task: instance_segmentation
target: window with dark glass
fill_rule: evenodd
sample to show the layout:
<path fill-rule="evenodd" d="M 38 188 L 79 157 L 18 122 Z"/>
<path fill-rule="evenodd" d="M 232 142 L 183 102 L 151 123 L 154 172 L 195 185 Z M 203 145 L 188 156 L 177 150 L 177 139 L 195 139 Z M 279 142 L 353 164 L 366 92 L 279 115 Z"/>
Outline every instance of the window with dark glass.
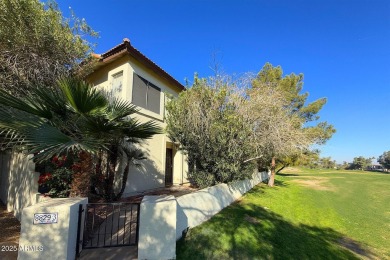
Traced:
<path fill-rule="evenodd" d="M 156 86 L 150 82 L 138 75 L 134 73 L 133 78 L 132 103 L 138 106 L 146 109 L 158 114 L 160 114 L 160 97 L 161 89 Z"/>

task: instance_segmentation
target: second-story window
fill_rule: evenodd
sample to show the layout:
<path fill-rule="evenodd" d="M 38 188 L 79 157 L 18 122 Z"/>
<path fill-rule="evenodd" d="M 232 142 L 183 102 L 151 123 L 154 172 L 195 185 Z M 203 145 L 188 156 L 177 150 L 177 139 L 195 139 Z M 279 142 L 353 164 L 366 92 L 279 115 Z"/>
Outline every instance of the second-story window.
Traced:
<path fill-rule="evenodd" d="M 112 84 L 111 93 L 112 97 L 120 98 L 122 94 L 123 78 L 123 71 L 117 73 L 112 76 Z"/>
<path fill-rule="evenodd" d="M 133 78 L 132 102 L 133 104 L 151 111 L 155 113 L 160 114 L 160 99 L 161 89 L 156 86 L 140 76 L 134 73 Z"/>

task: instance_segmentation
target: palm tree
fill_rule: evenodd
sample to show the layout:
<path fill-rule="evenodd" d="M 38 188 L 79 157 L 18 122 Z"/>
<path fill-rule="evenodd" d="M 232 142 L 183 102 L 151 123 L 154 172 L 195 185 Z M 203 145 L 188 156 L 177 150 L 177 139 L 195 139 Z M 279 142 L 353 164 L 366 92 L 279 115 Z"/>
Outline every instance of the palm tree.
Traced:
<path fill-rule="evenodd" d="M 78 155 L 84 163 L 81 168 L 79 173 L 74 174 L 72 188 L 74 197 L 81 194 L 77 189 L 78 183 L 85 185 L 89 183 L 91 174 L 94 170 L 92 166 L 92 161 L 96 161 L 96 168 L 97 174 L 104 176 L 103 187 L 105 197 L 110 200 L 119 197 L 114 194 L 112 189 L 116 166 L 121 156 L 127 155 L 127 164 L 125 168 L 127 170 L 134 159 L 142 159 L 143 155 L 128 148 L 129 144 L 137 143 L 149 138 L 156 134 L 161 133 L 161 129 L 152 121 L 141 123 L 129 116 L 137 112 L 135 106 L 126 101 L 118 99 L 110 99 L 104 92 L 92 87 L 83 81 L 75 79 L 63 79 L 57 82 L 57 87 L 52 89 L 35 88 L 32 92 L 24 97 L 16 97 L 0 89 L 0 132 L 3 142 L 3 147 L 20 147 L 30 154 L 34 154 L 34 162 L 41 162 L 49 159 L 56 155 L 65 154 Z"/>

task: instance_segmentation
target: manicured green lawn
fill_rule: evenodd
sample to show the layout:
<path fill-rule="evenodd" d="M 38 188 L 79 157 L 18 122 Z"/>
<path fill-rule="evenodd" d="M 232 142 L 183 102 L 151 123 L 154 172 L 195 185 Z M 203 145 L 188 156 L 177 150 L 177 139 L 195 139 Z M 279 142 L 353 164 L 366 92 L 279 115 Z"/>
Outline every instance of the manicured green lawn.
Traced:
<path fill-rule="evenodd" d="M 180 240 L 177 244 L 177 259 L 354 259 L 365 258 L 390 259 L 390 174 L 354 171 L 327 171 L 323 170 L 289 169 L 277 178 L 276 187 L 270 188 L 263 184 L 257 186 L 238 202 L 225 209 L 205 223 L 191 230 L 185 239 Z"/>

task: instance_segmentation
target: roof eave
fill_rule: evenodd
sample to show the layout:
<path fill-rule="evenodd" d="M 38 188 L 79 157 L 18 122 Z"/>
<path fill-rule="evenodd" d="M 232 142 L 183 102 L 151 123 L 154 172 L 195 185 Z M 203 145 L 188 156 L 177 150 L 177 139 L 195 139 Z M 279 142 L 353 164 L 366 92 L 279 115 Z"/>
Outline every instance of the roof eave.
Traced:
<path fill-rule="evenodd" d="M 160 76 L 164 78 L 170 82 L 181 90 L 186 90 L 186 88 L 179 82 L 160 67 L 152 61 L 131 45 L 129 39 L 125 39 L 122 43 L 118 45 L 106 52 L 100 55 L 100 58 L 95 68 L 99 68 L 105 65 L 105 64 L 110 63 L 119 58 L 127 54 L 131 56 L 153 71 Z"/>

